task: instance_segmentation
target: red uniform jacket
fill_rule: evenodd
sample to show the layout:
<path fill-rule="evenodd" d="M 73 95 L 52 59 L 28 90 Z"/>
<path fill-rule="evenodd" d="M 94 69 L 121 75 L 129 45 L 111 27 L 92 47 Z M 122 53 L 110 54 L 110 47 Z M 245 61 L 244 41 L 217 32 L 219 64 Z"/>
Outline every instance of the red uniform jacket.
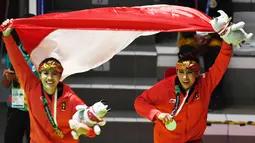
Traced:
<path fill-rule="evenodd" d="M 143 92 L 143 94 L 137 97 L 134 104 L 137 113 L 146 118 L 150 120 L 155 122 L 154 133 L 154 143 L 184 143 L 190 141 L 201 139 L 203 135 L 206 128 L 207 117 L 209 101 L 210 101 L 210 96 L 213 90 L 220 81 L 228 66 L 232 55 L 232 47 L 223 41 L 223 43 L 220 52 L 214 64 L 207 73 L 201 74 L 193 91 L 187 103 L 185 103 L 182 109 L 178 115 L 174 118 L 177 123 L 177 128 L 173 131 L 167 130 L 162 122 L 158 120 L 155 120 L 155 115 L 160 112 L 171 113 L 174 107 L 176 98 L 175 89 L 175 81 L 176 75 L 171 76 L 162 80 L 149 89 Z M 180 103 L 182 103 L 185 95 L 181 94 Z"/>
<path fill-rule="evenodd" d="M 24 88 L 27 98 L 30 119 L 30 123 L 31 129 L 30 133 L 31 143 L 78 143 L 78 140 L 74 140 L 71 134 L 71 130 L 68 122 L 76 111 L 76 105 L 84 105 L 83 101 L 78 98 L 75 94 L 68 86 L 64 84 L 63 88 L 63 92 L 61 96 L 57 100 L 57 110 L 55 111 L 57 114 L 57 124 L 59 128 L 64 134 L 64 138 L 62 140 L 54 134 L 54 130 L 50 122 L 47 117 L 46 113 L 44 109 L 42 98 L 41 83 L 39 79 L 34 75 L 23 57 L 16 44 L 12 37 L 8 36 L 9 37 L 3 37 L 10 59 L 13 65 L 21 84 Z M 54 110 L 53 112 L 54 102 L 54 97 L 51 101 L 48 96 L 45 96 L 47 100 L 49 108 L 51 112 L 52 116 L 54 116 Z"/>

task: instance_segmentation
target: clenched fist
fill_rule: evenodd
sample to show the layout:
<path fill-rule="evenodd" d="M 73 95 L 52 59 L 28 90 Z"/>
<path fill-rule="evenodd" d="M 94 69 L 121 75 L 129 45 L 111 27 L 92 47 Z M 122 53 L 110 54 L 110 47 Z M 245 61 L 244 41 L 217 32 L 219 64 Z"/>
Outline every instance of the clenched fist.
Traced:
<path fill-rule="evenodd" d="M 10 35 L 13 29 L 12 28 L 9 28 L 5 29 L 2 33 L 4 37 L 6 37 Z M 12 20 L 14 19 L 8 19 L 4 21 L 1 26 L 3 27 L 7 26 L 12 23 Z"/>

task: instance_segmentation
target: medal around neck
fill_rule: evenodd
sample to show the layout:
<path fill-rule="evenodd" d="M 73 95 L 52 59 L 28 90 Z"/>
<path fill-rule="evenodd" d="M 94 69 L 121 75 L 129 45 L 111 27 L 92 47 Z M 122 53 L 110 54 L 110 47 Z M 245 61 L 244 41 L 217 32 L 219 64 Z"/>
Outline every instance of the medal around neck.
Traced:
<path fill-rule="evenodd" d="M 170 123 L 165 125 L 165 126 L 168 130 L 172 131 L 176 129 L 177 125 L 176 121 L 173 119 Z"/>

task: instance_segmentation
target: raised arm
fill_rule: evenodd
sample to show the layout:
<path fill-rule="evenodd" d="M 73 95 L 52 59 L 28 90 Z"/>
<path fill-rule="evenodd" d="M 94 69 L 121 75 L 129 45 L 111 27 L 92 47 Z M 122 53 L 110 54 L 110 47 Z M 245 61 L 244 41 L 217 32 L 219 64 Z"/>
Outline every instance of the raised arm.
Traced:
<path fill-rule="evenodd" d="M 242 43 L 248 40 L 252 37 L 252 33 L 247 34 L 243 29 L 243 28 L 245 24 L 244 22 L 240 22 L 235 24 L 230 23 L 231 18 L 229 18 L 227 14 L 223 11 L 219 9 L 220 16 L 215 18 L 214 19 L 210 21 L 210 23 L 215 32 L 217 32 L 224 41 L 223 41 L 220 53 L 219 53 L 214 64 L 209 70 L 205 77 L 208 87 L 209 92 L 213 92 L 212 91 L 217 85 L 221 79 L 229 65 L 232 54 L 232 46 L 230 46 L 230 44 L 235 46 L 240 47 L 240 43 Z"/>
<path fill-rule="evenodd" d="M 12 63 L 13 67 L 21 85 L 24 87 L 25 91 L 28 91 L 33 88 L 33 87 L 38 81 L 37 77 L 35 76 L 28 65 L 19 49 L 11 35 L 10 35 L 6 37 L 3 37 L 4 42 L 6 46 L 7 51 L 9 55 L 11 63 Z"/>
<path fill-rule="evenodd" d="M 22 54 L 13 38 L 10 33 L 11 33 L 12 29 L 8 28 L 4 31 L 3 32 L 3 39 L 11 62 L 15 71 L 16 75 L 18 78 L 20 83 L 23 87 L 25 91 L 26 92 L 30 91 L 36 84 L 39 80 L 32 72 Z M 11 22 L 7 20 L 2 24 L 5 25 L 6 25 Z"/>
<path fill-rule="evenodd" d="M 222 78 L 227 69 L 230 62 L 230 61 L 232 54 L 232 46 L 223 41 L 220 52 L 219 53 L 216 59 L 214 64 L 213 65 L 206 74 L 205 79 L 207 83 L 209 91 L 210 92 L 212 92 L 214 88 L 215 88 Z"/>

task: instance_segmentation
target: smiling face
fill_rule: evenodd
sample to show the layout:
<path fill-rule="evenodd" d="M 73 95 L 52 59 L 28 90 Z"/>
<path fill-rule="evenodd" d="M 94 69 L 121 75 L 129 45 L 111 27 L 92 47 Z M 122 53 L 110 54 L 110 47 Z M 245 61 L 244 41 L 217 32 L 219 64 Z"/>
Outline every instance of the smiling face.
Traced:
<path fill-rule="evenodd" d="M 62 72 L 63 72 L 63 68 L 59 61 L 54 58 L 47 58 L 39 65 L 39 69 L 40 77 L 44 90 L 49 94 L 53 94 L 54 93 L 61 78 Z"/>
<path fill-rule="evenodd" d="M 61 77 L 61 73 L 60 73 L 57 71 L 53 69 L 48 69 L 50 70 L 42 70 L 40 74 L 40 78 L 44 89 L 48 94 L 53 94 L 55 91 L 59 82 Z"/>
<path fill-rule="evenodd" d="M 197 75 L 198 77 L 198 72 L 197 72 L 193 70 L 185 69 L 179 69 L 181 70 L 177 70 L 177 75 L 180 82 L 182 86 L 186 91 L 188 89 L 195 83 L 196 79 Z"/>

